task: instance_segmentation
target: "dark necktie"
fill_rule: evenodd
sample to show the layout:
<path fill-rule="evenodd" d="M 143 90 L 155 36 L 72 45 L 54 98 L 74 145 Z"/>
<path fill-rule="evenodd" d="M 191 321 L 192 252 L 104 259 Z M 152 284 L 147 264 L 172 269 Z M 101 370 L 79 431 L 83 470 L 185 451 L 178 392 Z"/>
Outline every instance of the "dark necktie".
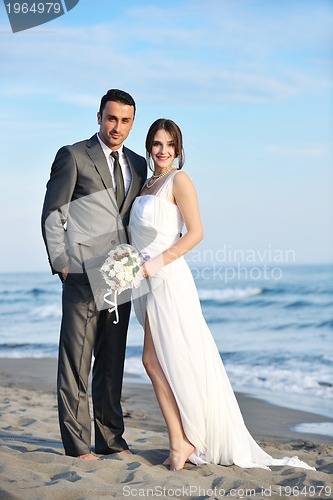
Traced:
<path fill-rule="evenodd" d="M 124 200 L 125 196 L 124 180 L 123 177 L 121 167 L 119 161 L 119 155 L 118 151 L 112 151 L 111 155 L 113 159 L 114 176 L 116 187 L 116 199 L 118 208 L 120 208 Z"/>

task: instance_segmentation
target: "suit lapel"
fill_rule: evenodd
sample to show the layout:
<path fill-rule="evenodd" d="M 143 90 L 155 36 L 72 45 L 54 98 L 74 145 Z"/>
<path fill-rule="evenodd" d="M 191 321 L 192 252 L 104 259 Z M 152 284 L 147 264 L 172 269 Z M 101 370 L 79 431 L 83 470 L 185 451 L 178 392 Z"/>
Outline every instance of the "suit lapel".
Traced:
<path fill-rule="evenodd" d="M 112 177 L 111 176 L 108 164 L 102 149 L 97 138 L 96 133 L 87 143 L 87 148 L 86 150 L 88 155 L 91 159 L 95 166 L 102 179 L 103 183 L 107 189 L 113 189 Z"/>

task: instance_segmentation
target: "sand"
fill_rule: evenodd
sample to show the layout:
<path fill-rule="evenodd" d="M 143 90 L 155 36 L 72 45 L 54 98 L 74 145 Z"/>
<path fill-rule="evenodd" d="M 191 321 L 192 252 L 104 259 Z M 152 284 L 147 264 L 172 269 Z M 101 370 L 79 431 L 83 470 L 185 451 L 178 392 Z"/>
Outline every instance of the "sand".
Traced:
<path fill-rule="evenodd" d="M 295 455 L 318 469 L 316 471 L 287 467 L 272 467 L 271 471 L 260 469 L 244 469 L 234 466 L 226 467 L 215 465 L 195 466 L 187 463 L 183 471 L 171 472 L 162 463 L 168 453 L 168 443 L 166 429 L 150 385 L 138 383 L 136 379 L 125 379 L 123 394 L 123 405 L 126 429 L 125 437 L 134 455 L 109 455 L 98 461 L 83 461 L 64 455 L 58 427 L 55 387 L 56 359 L 22 359 L 18 360 L 0 359 L 0 409 L 1 419 L 0 442 L 0 499 L 56 499 L 151 498 L 211 499 L 228 498 L 263 499 L 306 498 L 333 498 L 332 474 L 333 470 L 333 439 L 326 436 L 296 433 L 291 430 L 294 425 L 305 422 L 324 422 L 330 419 L 309 413 L 279 407 L 245 395 L 237 395 L 248 428 L 259 443 L 269 453 L 276 458 Z"/>

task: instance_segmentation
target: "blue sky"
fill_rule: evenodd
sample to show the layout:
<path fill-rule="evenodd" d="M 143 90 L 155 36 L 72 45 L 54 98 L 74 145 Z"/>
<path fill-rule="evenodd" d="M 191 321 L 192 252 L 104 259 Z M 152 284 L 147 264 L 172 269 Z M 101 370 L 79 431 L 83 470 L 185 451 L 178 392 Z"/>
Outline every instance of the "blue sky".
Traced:
<path fill-rule="evenodd" d="M 0 122 L 2 141 L 1 176 L 2 181 L 1 208 L 2 241 L 0 271 L 27 270 L 47 270 L 48 266 L 39 228 L 40 213 L 51 164 L 57 150 L 63 145 L 90 137 L 97 130 L 96 115 L 101 97 L 108 88 L 123 88 L 133 95 L 137 103 L 136 123 L 127 142 L 127 146 L 144 155 L 144 140 L 148 128 L 155 119 L 162 116 L 174 119 L 182 128 L 185 142 L 186 168 L 197 186 L 206 237 L 199 247 L 203 259 L 223 249 L 256 253 L 259 259 L 265 250 L 281 253 L 293 250 L 296 263 L 333 262 L 333 173 L 332 120 L 333 3 L 329 0 L 228 0 L 127 1 L 123 2 L 81 0 L 74 9 L 57 20 L 23 32 L 12 34 L 3 3 L 0 7 Z"/>

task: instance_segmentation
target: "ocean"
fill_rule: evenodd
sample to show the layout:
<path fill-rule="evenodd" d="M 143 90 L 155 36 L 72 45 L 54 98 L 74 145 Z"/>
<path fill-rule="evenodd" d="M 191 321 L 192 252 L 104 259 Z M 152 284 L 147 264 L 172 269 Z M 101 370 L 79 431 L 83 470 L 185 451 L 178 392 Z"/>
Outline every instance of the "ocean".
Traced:
<path fill-rule="evenodd" d="M 333 265 L 299 265 L 291 264 L 280 267 L 274 274 L 252 273 L 253 269 L 210 266 L 191 266 L 196 283 L 204 315 L 216 342 L 234 390 L 256 396 L 282 406 L 305 410 L 332 417 L 333 410 Z M 61 315 L 61 283 L 58 277 L 46 273 L 0 273 L 0 358 L 57 357 L 57 348 Z M 130 324 L 125 370 L 125 376 L 137 376 L 139 381 L 148 382 L 141 361 L 143 337 L 142 329 L 132 313 Z"/>

